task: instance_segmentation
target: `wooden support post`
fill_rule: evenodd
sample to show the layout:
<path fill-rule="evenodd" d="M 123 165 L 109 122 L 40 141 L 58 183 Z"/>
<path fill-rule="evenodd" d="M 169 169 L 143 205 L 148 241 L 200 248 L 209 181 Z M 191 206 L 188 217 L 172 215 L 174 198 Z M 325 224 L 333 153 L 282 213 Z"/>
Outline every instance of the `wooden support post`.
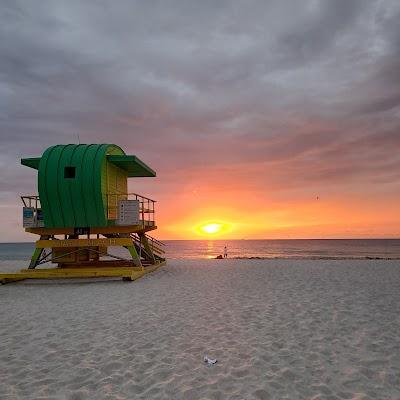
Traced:
<path fill-rule="evenodd" d="M 44 248 L 37 245 L 37 243 L 36 242 L 36 247 L 33 254 L 28 268 L 31 269 L 35 269 L 36 265 L 37 266 L 40 259 L 44 250 Z M 40 240 L 48 240 L 50 236 L 48 235 L 41 235 L 40 238 Z"/>
<path fill-rule="evenodd" d="M 42 248 L 35 248 L 33 255 L 32 255 L 30 263 L 28 268 L 31 269 L 35 269 L 35 268 L 38 264 L 38 262 L 42 254 L 44 249 Z"/>
<path fill-rule="evenodd" d="M 143 246 L 145 250 L 145 258 L 153 264 L 157 263 L 151 247 L 145 234 L 146 233 L 139 233 L 140 241 Z"/>
<path fill-rule="evenodd" d="M 136 250 L 134 244 L 127 246 L 126 247 L 130 253 L 130 254 L 135 265 L 135 266 L 140 267 L 141 267 L 143 271 L 143 266 L 141 262 L 140 258 Z"/>

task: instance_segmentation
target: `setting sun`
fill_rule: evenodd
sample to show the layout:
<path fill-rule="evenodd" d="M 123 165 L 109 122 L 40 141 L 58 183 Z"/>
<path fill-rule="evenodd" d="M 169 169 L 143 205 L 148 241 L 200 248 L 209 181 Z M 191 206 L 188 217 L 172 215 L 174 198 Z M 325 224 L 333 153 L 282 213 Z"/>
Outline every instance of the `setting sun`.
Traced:
<path fill-rule="evenodd" d="M 207 221 L 209 222 L 204 222 L 199 224 L 193 229 L 196 234 L 204 236 L 216 236 L 229 232 L 232 224 L 220 221 Z"/>
<path fill-rule="evenodd" d="M 218 232 L 221 230 L 222 226 L 222 224 L 216 223 L 209 223 L 211 224 L 202 225 L 200 229 L 205 232 L 209 234 L 213 234 Z"/>

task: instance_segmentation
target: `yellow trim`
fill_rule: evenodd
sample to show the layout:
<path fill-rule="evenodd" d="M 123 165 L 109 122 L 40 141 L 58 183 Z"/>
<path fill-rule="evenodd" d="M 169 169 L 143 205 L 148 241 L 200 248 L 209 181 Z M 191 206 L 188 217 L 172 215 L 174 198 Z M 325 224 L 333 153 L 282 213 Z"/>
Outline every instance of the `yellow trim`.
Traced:
<path fill-rule="evenodd" d="M 116 226 L 102 227 L 90 227 L 90 234 L 102 234 L 125 233 L 136 233 L 145 232 L 157 229 L 157 225 L 148 226 L 136 225 L 122 226 Z M 51 228 L 35 227 L 30 228 L 25 228 L 25 232 L 41 235 L 61 235 L 65 234 L 70 235 L 74 234 L 74 228 Z"/>
<path fill-rule="evenodd" d="M 65 247 L 84 247 L 99 246 L 103 247 L 114 246 L 127 246 L 132 245 L 132 240 L 128 238 L 103 238 L 99 239 L 75 239 L 53 240 L 39 240 L 35 243 L 37 248 L 51 248 L 58 247 L 56 248 Z"/>
<path fill-rule="evenodd" d="M 23 270 L 18 273 L 8 273 L 0 274 L 0 281 L 8 281 L 30 279 L 53 279 L 76 278 L 110 277 L 117 277 L 128 278 L 132 280 L 138 279 L 145 274 L 141 271 L 135 271 L 131 268 L 115 268 L 111 269 L 101 268 L 94 269 L 88 268 L 59 268 L 57 269 Z"/>
<path fill-rule="evenodd" d="M 138 279 L 143 276 L 154 271 L 165 264 L 165 262 L 161 262 L 145 268 L 143 271 L 137 268 L 127 267 L 97 268 L 63 268 L 41 269 L 32 270 L 30 269 L 21 270 L 20 272 L 10 273 L 0 273 L 0 283 L 6 283 L 28 279 L 57 279 L 80 278 L 116 277 L 120 277 L 124 279 L 132 281 Z"/>

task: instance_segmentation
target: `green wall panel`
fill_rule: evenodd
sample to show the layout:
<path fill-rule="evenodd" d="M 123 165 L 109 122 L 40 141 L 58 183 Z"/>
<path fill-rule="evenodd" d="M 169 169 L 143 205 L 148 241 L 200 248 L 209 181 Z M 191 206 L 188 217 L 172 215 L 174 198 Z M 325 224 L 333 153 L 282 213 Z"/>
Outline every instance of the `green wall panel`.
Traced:
<path fill-rule="evenodd" d="M 89 145 L 83 144 L 54 145 L 45 151 L 39 163 L 38 183 L 45 227 L 66 227 L 107 226 L 107 154 L 124 155 L 123 151 L 117 146 L 109 144 L 93 144 Z M 74 177 L 65 177 L 66 166 L 70 174 L 74 172 Z"/>

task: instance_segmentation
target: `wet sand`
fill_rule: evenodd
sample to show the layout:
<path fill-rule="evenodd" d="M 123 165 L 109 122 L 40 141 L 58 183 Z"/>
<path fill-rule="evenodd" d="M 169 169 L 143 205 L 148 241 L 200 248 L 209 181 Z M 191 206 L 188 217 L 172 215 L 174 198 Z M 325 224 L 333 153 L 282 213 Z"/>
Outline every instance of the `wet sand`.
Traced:
<path fill-rule="evenodd" d="M 31 282 L 0 286 L 1 315 L 0 324 L 0 378 L 2 399 L 315 399 L 400 399 L 400 266 L 398 261 L 365 260 L 171 260 L 166 267 L 133 283 L 115 280 L 92 283 L 87 281 Z M 217 365 L 207 366 L 203 360 L 205 355 L 218 359 Z"/>

